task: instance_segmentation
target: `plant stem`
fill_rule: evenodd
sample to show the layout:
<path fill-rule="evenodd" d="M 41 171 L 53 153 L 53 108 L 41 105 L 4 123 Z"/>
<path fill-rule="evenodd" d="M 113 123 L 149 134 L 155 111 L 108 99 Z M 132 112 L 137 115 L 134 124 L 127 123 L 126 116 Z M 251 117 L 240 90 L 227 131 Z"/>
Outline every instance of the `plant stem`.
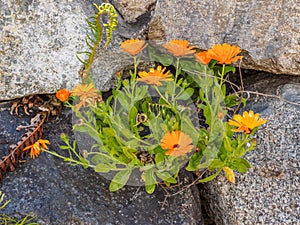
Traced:
<path fill-rule="evenodd" d="M 226 64 L 223 64 L 222 69 L 221 77 L 220 84 L 221 88 L 223 84 L 223 79 L 225 74 L 225 70 Z"/>

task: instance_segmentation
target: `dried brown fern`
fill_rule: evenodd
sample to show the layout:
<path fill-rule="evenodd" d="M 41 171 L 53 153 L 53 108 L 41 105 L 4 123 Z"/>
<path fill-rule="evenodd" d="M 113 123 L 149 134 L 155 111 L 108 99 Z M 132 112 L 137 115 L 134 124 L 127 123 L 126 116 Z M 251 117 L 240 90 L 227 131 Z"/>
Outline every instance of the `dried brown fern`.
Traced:
<path fill-rule="evenodd" d="M 11 145 L 9 149 L 9 154 L 3 158 L 0 162 L 0 179 L 1 181 L 3 177 L 3 173 L 10 172 L 14 171 L 18 163 L 24 158 L 24 154 L 28 153 L 27 152 L 22 150 L 27 146 L 34 144 L 35 141 L 42 138 L 44 127 L 44 123 L 47 117 L 47 112 L 39 112 L 36 116 L 31 119 L 30 124 L 29 126 L 19 126 L 15 129 L 18 130 L 25 129 L 26 132 L 25 132 L 20 141 L 16 144 Z"/>

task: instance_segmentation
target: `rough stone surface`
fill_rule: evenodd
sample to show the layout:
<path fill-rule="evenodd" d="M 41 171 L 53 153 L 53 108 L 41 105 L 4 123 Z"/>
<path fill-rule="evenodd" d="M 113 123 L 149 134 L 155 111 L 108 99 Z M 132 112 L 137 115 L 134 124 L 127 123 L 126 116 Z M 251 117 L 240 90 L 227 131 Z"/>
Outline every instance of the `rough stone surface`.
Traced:
<path fill-rule="evenodd" d="M 234 185 L 228 183 L 223 176 L 219 176 L 217 180 L 202 185 L 200 189 L 208 212 L 216 224 L 220 225 L 224 224 L 228 225 L 235 224 L 239 225 L 254 224 L 300 224 L 300 198 L 299 194 L 300 190 L 300 159 L 300 123 L 299 112 L 300 108 L 299 93 L 300 77 L 276 76 L 272 76 L 260 73 L 246 77 L 244 74 L 245 89 L 267 94 L 272 95 L 280 93 L 282 98 L 288 101 L 298 103 L 298 105 L 293 105 L 275 98 L 253 96 L 247 106 L 247 110 L 252 109 L 256 112 L 261 114 L 263 118 L 267 119 L 267 123 L 258 131 L 257 136 L 258 143 L 257 147 L 254 151 L 247 153 L 246 158 L 252 163 L 252 167 L 246 174 L 240 174 L 236 173 L 236 184 Z"/>
<path fill-rule="evenodd" d="M 0 64 L 0 100 L 8 99 L 22 96 L 34 93 L 53 93 L 62 87 L 71 88 L 79 81 L 79 72 L 82 67 L 81 63 L 76 59 L 75 55 L 77 51 L 85 50 L 85 29 L 86 27 L 85 18 L 91 16 L 93 12 L 92 4 L 89 1 L 57 0 L 19 1 L 9 0 L 0 0 L 0 55 L 1 59 Z"/>
<path fill-rule="evenodd" d="M 231 0 L 227 1 L 207 0 L 192 0 L 188 1 L 176 0 L 157 0 L 154 15 L 152 19 L 153 24 L 150 23 L 149 33 L 148 35 L 150 39 L 187 39 L 192 43 L 203 49 L 210 48 L 212 45 L 226 42 L 240 46 L 244 51 L 245 56 L 241 67 L 259 70 L 263 70 L 274 73 L 300 75 L 300 5 L 298 1 L 286 1 L 276 0 L 271 2 L 267 1 L 239 1 Z"/>
<path fill-rule="evenodd" d="M 113 4 L 120 13 L 126 22 L 131 23 L 133 23 L 138 22 L 138 18 L 144 15 L 149 13 L 151 6 L 153 6 L 155 4 L 156 0 L 111 0 L 110 2 Z"/>
<path fill-rule="evenodd" d="M 148 195 L 145 191 L 143 187 L 135 187 L 127 186 L 118 192 L 112 193 L 108 190 L 109 182 L 98 174 L 90 170 L 86 170 L 80 167 L 73 167 L 65 163 L 60 159 L 45 153 L 43 153 L 35 160 L 28 158 L 27 162 L 18 166 L 15 172 L 6 174 L 0 185 L 0 190 L 6 194 L 5 199 L 11 199 L 11 203 L 0 213 L 6 213 L 18 217 L 26 216 L 30 212 L 37 216 L 35 221 L 42 225 L 130 225 L 137 224 L 154 225 L 158 224 L 165 225 L 171 224 L 186 225 L 199 225 L 203 224 L 198 188 L 194 186 L 179 194 L 167 199 L 166 204 L 164 207 L 159 203 L 164 201 L 165 192 L 162 188 L 158 188 L 152 195 Z M 8 145 L 16 142 L 19 136 L 14 129 L 20 123 L 25 124 L 29 122 L 29 117 L 20 118 L 9 115 L 8 107 L 8 103 L 1 103 L 0 109 L 0 124 L 1 128 L 0 132 L 1 150 L 7 149 Z M 50 140 L 51 144 L 50 146 L 51 150 L 59 151 L 59 145 L 63 145 L 59 137 L 62 132 L 71 135 L 71 112 L 65 110 L 58 121 L 47 122 L 45 130 L 45 139 Z M 181 181 L 185 184 L 191 182 L 191 174 L 186 174 L 181 175 Z"/>

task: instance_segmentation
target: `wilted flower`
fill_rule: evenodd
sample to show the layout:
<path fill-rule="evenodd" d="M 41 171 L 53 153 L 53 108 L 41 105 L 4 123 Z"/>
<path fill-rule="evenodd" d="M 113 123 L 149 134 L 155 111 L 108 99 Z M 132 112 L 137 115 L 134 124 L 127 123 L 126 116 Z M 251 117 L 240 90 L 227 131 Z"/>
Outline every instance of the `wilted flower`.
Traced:
<path fill-rule="evenodd" d="M 173 80 L 172 78 L 172 74 L 168 73 L 171 71 L 167 71 L 166 73 L 163 72 L 167 69 L 165 68 L 161 69 L 163 68 L 160 66 L 158 66 L 157 69 L 152 68 L 151 67 L 149 72 L 143 71 L 138 73 L 138 74 L 140 78 L 137 78 L 137 81 L 146 82 L 144 83 L 156 85 L 160 86 L 161 84 L 160 80 L 161 81 L 166 80 Z"/>
<path fill-rule="evenodd" d="M 227 167 L 223 167 L 223 170 L 228 181 L 234 184 L 235 182 L 235 177 L 234 172 L 231 168 Z"/>
<path fill-rule="evenodd" d="M 30 157 L 34 159 L 35 158 L 39 156 L 40 152 L 44 149 L 48 149 L 48 146 L 45 144 L 49 144 L 51 143 L 47 140 L 40 139 L 33 144 L 24 148 L 23 151 L 28 151 L 26 150 L 30 149 Z"/>
<path fill-rule="evenodd" d="M 242 56 L 235 56 L 241 52 L 240 48 L 237 46 L 232 45 L 224 43 L 225 44 L 218 44 L 213 46 L 212 49 L 208 49 L 207 53 L 210 58 L 218 61 L 218 64 L 230 64 L 244 57 Z"/>
<path fill-rule="evenodd" d="M 123 51 L 128 53 L 133 56 L 135 56 L 139 54 L 143 49 L 147 47 L 147 45 L 144 40 L 133 39 L 129 39 L 121 43 L 121 47 Z"/>
<path fill-rule="evenodd" d="M 266 121 L 258 117 L 261 116 L 257 113 L 256 115 L 251 109 L 249 112 L 249 114 L 246 110 L 243 114 L 243 116 L 237 114 L 233 116 L 233 120 L 229 120 L 228 123 L 229 125 L 239 127 L 236 129 L 232 129 L 232 131 L 237 132 L 244 132 L 247 134 L 251 133 L 252 130 L 257 127 L 266 123 Z"/>
<path fill-rule="evenodd" d="M 167 150 L 166 155 L 175 156 L 175 157 L 179 156 L 184 155 L 187 153 L 191 152 L 194 147 L 192 144 L 192 139 L 186 134 L 178 130 L 177 131 L 167 132 L 163 138 L 162 139 L 160 145 L 163 149 Z"/>
<path fill-rule="evenodd" d="M 72 94 L 74 96 L 78 96 L 80 99 L 79 103 L 75 106 L 77 111 L 78 110 L 83 106 L 84 108 L 90 104 L 96 104 L 97 102 L 102 100 L 101 96 L 98 94 L 98 90 L 93 86 L 95 85 L 91 83 L 89 84 L 79 84 L 73 89 Z"/>
<path fill-rule="evenodd" d="M 210 56 L 207 51 L 201 51 L 203 52 L 199 52 L 194 55 L 197 61 L 201 63 L 206 65 L 210 62 L 212 58 Z"/>
<path fill-rule="evenodd" d="M 189 48 L 189 44 L 187 40 L 172 40 L 163 45 L 163 47 L 167 49 L 170 53 L 177 57 L 181 57 L 186 55 L 191 54 L 196 52 L 196 50 L 191 50 L 195 47 L 194 46 L 190 46 Z"/>
<path fill-rule="evenodd" d="M 56 92 L 56 98 L 62 102 L 67 101 L 70 95 L 70 91 L 65 89 L 62 89 Z"/>

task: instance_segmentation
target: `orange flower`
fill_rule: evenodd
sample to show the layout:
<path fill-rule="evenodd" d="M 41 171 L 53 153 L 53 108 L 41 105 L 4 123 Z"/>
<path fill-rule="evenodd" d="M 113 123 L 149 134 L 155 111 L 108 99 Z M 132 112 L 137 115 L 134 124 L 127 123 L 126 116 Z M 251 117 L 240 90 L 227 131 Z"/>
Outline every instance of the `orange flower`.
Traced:
<path fill-rule="evenodd" d="M 62 89 L 56 92 L 56 98 L 62 102 L 63 102 L 67 101 L 70 95 L 70 91 L 65 89 Z"/>
<path fill-rule="evenodd" d="M 191 54 L 196 52 L 196 50 L 191 50 L 195 47 L 193 46 L 187 46 L 189 45 L 188 41 L 184 40 L 172 40 L 162 46 L 167 49 L 170 53 L 177 57 L 181 57 L 186 55 Z"/>
<path fill-rule="evenodd" d="M 229 44 L 224 43 L 226 44 L 222 44 L 214 45 L 211 50 L 210 48 L 207 52 L 210 58 L 218 61 L 218 64 L 230 64 L 244 57 L 242 56 L 235 56 L 241 52 L 240 48 L 237 46 L 232 45 L 232 46 Z"/>
<path fill-rule="evenodd" d="M 161 66 L 158 66 L 156 70 L 154 68 L 150 68 L 150 71 L 148 72 L 143 71 L 138 74 L 140 77 L 141 78 L 137 78 L 137 81 L 145 82 L 146 83 L 151 85 L 151 84 L 160 86 L 161 84 L 160 80 L 161 81 L 166 80 L 173 80 L 171 76 L 173 75 L 168 73 L 171 71 L 167 71 L 166 73 L 163 72 L 167 69 L 165 68 L 164 67 L 163 70 Z"/>
<path fill-rule="evenodd" d="M 133 56 L 134 56 L 138 55 L 141 51 L 147 47 L 147 45 L 144 40 L 133 39 L 129 39 L 121 43 L 121 47 L 123 50 L 123 51 L 128 53 Z"/>
<path fill-rule="evenodd" d="M 199 52 L 194 55 L 197 61 L 203 64 L 207 65 L 211 60 L 211 58 L 207 51 L 201 51 L 203 52 Z"/>
<path fill-rule="evenodd" d="M 93 86 L 95 85 L 91 83 L 89 84 L 79 84 L 73 89 L 72 94 L 74 96 L 79 96 L 80 98 L 80 102 L 75 106 L 78 111 L 82 106 L 85 107 L 89 105 L 90 104 L 96 104 L 97 101 L 101 101 L 102 100 L 100 95 L 98 94 L 98 90 Z"/>
<path fill-rule="evenodd" d="M 237 114 L 233 116 L 233 120 L 229 120 L 228 123 L 229 125 L 239 127 L 236 129 L 232 129 L 232 131 L 236 132 L 240 132 L 244 131 L 247 134 L 251 133 L 252 130 L 257 127 L 266 123 L 266 121 L 258 117 L 261 116 L 257 113 L 256 115 L 251 109 L 249 112 L 249 114 L 246 110 L 243 114 L 243 116 Z"/>
<path fill-rule="evenodd" d="M 162 139 L 160 145 L 162 148 L 167 150 L 166 155 L 175 156 L 175 157 L 179 156 L 184 155 L 189 152 L 191 152 L 194 147 L 192 144 L 192 139 L 186 134 L 182 132 L 177 130 L 178 131 L 167 132 L 163 138 Z"/>
<path fill-rule="evenodd" d="M 30 157 L 34 159 L 35 158 L 39 156 L 40 152 L 44 149 L 48 149 L 48 146 L 45 144 L 49 144 L 51 143 L 47 140 L 40 139 L 37 141 L 32 145 L 28 146 L 23 149 L 23 151 L 27 151 L 28 149 L 32 150 L 30 152 Z"/>

